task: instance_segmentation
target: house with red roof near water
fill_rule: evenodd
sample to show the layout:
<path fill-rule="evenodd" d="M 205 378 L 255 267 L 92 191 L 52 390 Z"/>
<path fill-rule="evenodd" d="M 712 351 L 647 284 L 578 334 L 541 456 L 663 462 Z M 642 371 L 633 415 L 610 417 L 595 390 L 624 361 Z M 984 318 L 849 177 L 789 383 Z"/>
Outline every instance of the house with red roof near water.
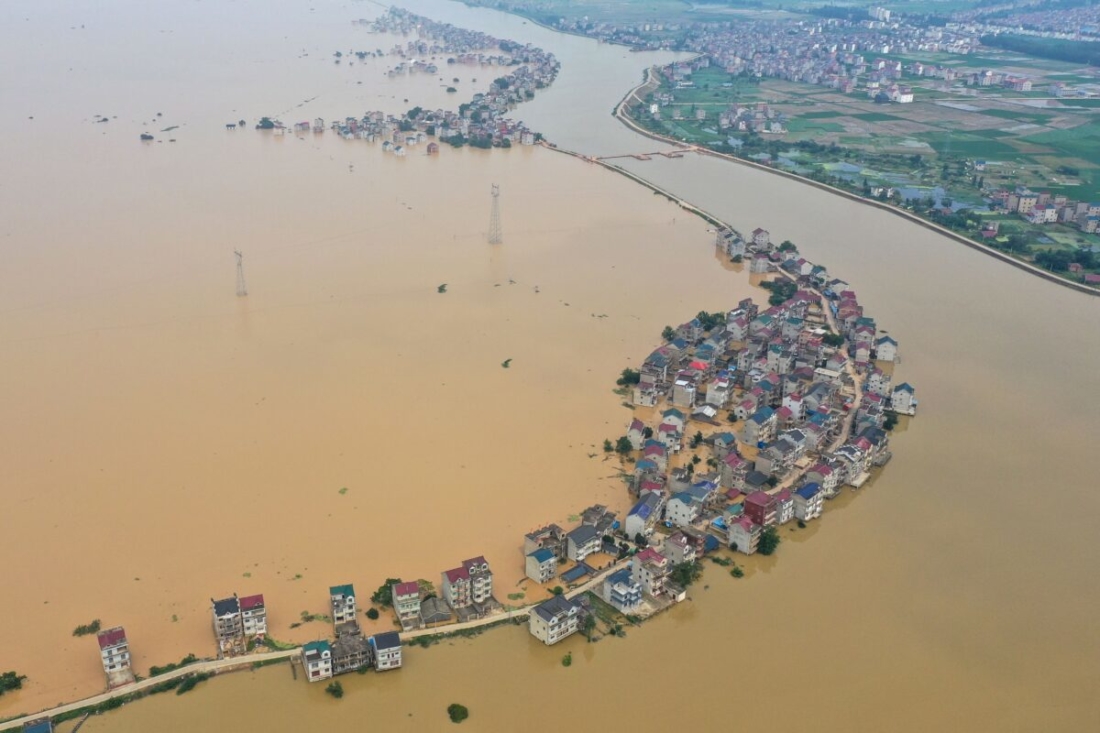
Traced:
<path fill-rule="evenodd" d="M 669 560 L 653 548 L 647 548 L 631 558 L 631 576 L 634 581 L 639 584 L 645 594 L 655 597 L 664 593 L 666 580 L 671 570 L 671 564 Z"/>
<path fill-rule="evenodd" d="M 419 584 L 415 581 L 394 583 L 391 587 L 392 604 L 399 622 L 403 629 L 417 628 L 420 624 L 420 609 L 421 605 Z"/>
<path fill-rule="evenodd" d="M 782 525 L 791 521 L 794 517 L 795 505 L 792 493 L 789 488 L 784 488 L 775 494 L 775 498 L 777 514 L 777 524 Z"/>
<path fill-rule="evenodd" d="M 267 632 L 267 619 L 265 602 L 262 593 L 243 597 L 239 601 L 244 635 L 248 638 L 254 638 L 262 641 Z"/>
<path fill-rule="evenodd" d="M 441 588 L 444 600 L 454 609 L 466 608 L 472 605 L 472 585 L 470 575 L 466 568 L 462 566 L 442 572 L 442 583 Z"/>
<path fill-rule="evenodd" d="M 776 525 L 778 516 L 776 501 L 775 497 L 770 495 L 763 491 L 756 491 L 747 496 L 744 503 L 745 509 L 745 515 L 755 523 L 764 526 Z"/>
<path fill-rule="evenodd" d="M 119 626 L 102 631 L 97 634 L 97 640 L 101 655 L 101 662 L 107 678 L 108 687 L 111 688 L 134 681 L 131 657 L 127 636 L 123 627 Z"/>
<path fill-rule="evenodd" d="M 736 551 L 751 555 L 757 551 L 759 539 L 762 533 L 762 527 L 754 522 L 746 515 L 736 519 L 731 519 L 728 524 L 728 542 L 731 548 Z"/>

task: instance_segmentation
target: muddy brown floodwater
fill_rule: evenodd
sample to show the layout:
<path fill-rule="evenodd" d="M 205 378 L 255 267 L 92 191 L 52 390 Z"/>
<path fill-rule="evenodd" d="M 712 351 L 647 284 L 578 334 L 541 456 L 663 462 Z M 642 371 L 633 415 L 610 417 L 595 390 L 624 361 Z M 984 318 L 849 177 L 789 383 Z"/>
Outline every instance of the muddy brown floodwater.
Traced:
<path fill-rule="evenodd" d="M 327 584 L 350 581 L 369 591 L 387 576 L 430 576 L 471 554 L 487 554 L 503 588 L 520 578 L 519 535 L 598 500 L 623 505 L 614 465 L 591 455 L 631 417 L 610 389 L 619 368 L 639 361 L 663 327 L 699 310 L 724 308 L 752 291 L 747 276 L 718 266 L 704 224 L 623 177 L 545 150 L 451 151 L 397 160 L 364 143 L 222 131 L 221 122 L 302 106 L 302 119 L 444 103 L 429 85 L 331 65 L 331 50 L 371 45 L 347 20 L 375 13 L 374 6 L 187 5 L 157 10 L 127 1 L 93 12 L 14 1 L 0 9 L 0 84 L 11 93 L 0 108 L 3 182 L 0 216 L 0 558 L 0 665 L 30 676 L 25 689 L 0 700 L 0 718 L 92 693 L 101 685 L 94 641 L 69 637 L 72 627 L 96 617 L 127 626 L 139 671 L 189 653 L 212 654 L 206 598 L 231 591 L 266 593 L 277 638 L 323 636 L 328 628 L 286 629 L 302 610 L 323 611 Z M 769 174 L 694 156 L 623 165 L 744 229 L 764 226 L 853 284 L 867 310 L 902 343 L 898 375 L 916 385 L 922 413 L 896 432 L 890 466 L 862 490 L 831 502 L 822 521 L 790 533 L 774 558 L 749 558 L 743 580 L 712 566 L 688 602 L 622 638 L 543 647 L 518 627 L 408 652 L 401 672 L 342 677 L 348 694 L 337 702 L 278 667 L 212 680 L 186 696 L 160 695 L 88 722 L 82 731 L 301 730 L 363 724 L 404 730 L 447 730 L 446 704 L 468 705 L 470 730 L 665 729 L 1088 731 L 1100 728 L 1099 540 L 1092 521 L 1100 507 L 1090 455 L 1100 428 L 1100 301 L 1039 280 L 894 217 Z M 599 155 L 658 150 L 607 114 L 648 63 L 669 60 L 556 34 L 503 14 L 428 0 L 408 4 L 419 13 L 548 48 L 564 62 L 557 83 L 515 115 L 564 146 Z M 501 183 L 505 244 L 494 251 L 484 244 L 491 182 Z M 160 110 L 178 142 L 139 145 L 138 132 Z M 250 296 L 235 298 L 232 248 L 243 249 Z"/>

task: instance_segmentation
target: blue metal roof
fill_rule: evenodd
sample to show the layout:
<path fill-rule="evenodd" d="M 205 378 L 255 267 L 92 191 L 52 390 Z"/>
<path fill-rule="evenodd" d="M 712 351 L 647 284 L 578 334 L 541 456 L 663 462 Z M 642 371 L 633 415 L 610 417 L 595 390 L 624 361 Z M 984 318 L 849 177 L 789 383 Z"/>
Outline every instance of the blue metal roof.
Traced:
<path fill-rule="evenodd" d="M 815 482 L 811 482 L 804 485 L 794 492 L 805 499 L 810 499 L 820 492 L 821 488 L 819 484 Z"/>
<path fill-rule="evenodd" d="M 541 548 L 529 554 L 530 557 L 534 557 L 538 562 L 542 563 L 551 560 L 554 556 L 553 552 L 546 548 Z"/>
<path fill-rule="evenodd" d="M 565 572 L 560 575 L 561 579 L 566 582 L 573 582 L 588 574 L 588 567 L 583 564 L 578 564 L 578 565 Z"/>

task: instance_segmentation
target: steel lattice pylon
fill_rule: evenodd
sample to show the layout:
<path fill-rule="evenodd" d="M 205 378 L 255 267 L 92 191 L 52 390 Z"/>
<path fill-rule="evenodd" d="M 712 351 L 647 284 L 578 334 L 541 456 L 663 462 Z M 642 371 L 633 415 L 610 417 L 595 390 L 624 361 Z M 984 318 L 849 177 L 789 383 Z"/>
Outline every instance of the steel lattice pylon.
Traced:
<path fill-rule="evenodd" d="M 243 256 L 242 252 L 238 250 L 233 250 L 236 258 L 237 287 L 237 296 L 248 296 L 244 275 L 243 266 Z"/>
<path fill-rule="evenodd" d="M 500 191 L 498 184 L 492 184 L 491 193 L 492 197 L 490 223 L 487 238 L 489 244 L 501 244 L 503 240 L 500 215 L 499 196 Z"/>

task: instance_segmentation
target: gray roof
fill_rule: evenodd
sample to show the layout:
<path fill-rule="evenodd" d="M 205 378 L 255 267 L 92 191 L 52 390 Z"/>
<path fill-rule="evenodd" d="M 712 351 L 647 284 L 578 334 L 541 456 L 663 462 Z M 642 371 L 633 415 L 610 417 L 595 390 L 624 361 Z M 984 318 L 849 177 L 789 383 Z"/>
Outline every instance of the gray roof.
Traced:
<path fill-rule="evenodd" d="M 555 596 L 534 607 L 533 612 L 548 622 L 553 621 L 556 617 L 568 614 L 576 605 L 575 603 L 564 596 Z"/>
<path fill-rule="evenodd" d="M 400 638 L 397 632 L 385 632 L 373 635 L 370 640 L 375 649 L 382 650 L 396 648 L 401 646 Z"/>
<path fill-rule="evenodd" d="M 224 616 L 238 614 L 240 610 L 238 598 L 234 596 L 229 598 L 213 601 L 214 614 L 219 617 Z"/>
<path fill-rule="evenodd" d="M 597 539 L 597 530 L 591 525 L 581 525 L 569 532 L 567 536 L 571 541 L 578 545 L 582 545 Z"/>

